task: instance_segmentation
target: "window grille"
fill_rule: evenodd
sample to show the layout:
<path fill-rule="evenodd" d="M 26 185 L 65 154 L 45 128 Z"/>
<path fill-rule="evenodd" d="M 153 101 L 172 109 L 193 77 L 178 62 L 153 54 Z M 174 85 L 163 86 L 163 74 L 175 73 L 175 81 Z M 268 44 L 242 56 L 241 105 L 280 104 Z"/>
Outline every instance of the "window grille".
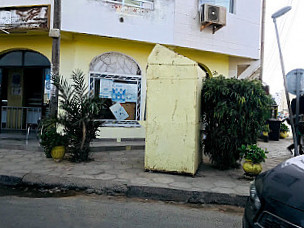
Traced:
<path fill-rule="evenodd" d="M 134 118 L 133 120 L 126 120 L 106 119 L 102 119 L 104 122 L 102 126 L 117 127 L 138 127 L 140 126 L 138 122 L 141 117 L 141 78 L 141 71 L 137 63 L 131 58 L 127 56 L 120 53 L 114 52 L 108 52 L 94 58 L 90 65 L 90 89 L 91 95 L 100 95 L 101 82 L 102 83 L 106 81 L 114 83 L 120 83 L 130 85 L 134 88 L 136 88 L 136 97 L 132 98 L 132 104 L 135 105 Z M 105 97 L 104 95 L 101 97 L 112 99 L 112 97 Z M 108 88 L 110 92 L 113 88 Z"/>
<path fill-rule="evenodd" d="M 148 9 L 153 10 L 154 8 L 154 0 L 103 0 L 106 2 L 112 3 L 119 4 L 127 6 L 136 7 L 144 9 Z"/>

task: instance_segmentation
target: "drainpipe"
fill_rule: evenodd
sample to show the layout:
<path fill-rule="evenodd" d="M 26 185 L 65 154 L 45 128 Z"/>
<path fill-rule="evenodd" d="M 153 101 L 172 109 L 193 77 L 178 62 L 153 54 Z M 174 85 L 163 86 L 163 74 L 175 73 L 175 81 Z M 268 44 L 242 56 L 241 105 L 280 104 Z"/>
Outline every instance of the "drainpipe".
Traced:
<path fill-rule="evenodd" d="M 259 80 L 262 81 L 263 77 L 264 58 L 264 48 L 265 32 L 265 19 L 266 5 L 266 1 L 264 0 L 262 0 L 262 10 L 261 27 L 261 39 L 260 60 L 260 73 Z"/>
<path fill-rule="evenodd" d="M 60 34 L 59 34 L 61 26 L 61 0 L 54 0 L 54 5 L 53 26 L 53 30 L 57 30 L 59 35 L 55 36 L 52 36 L 53 40 L 52 45 L 52 67 L 51 71 L 53 75 L 59 75 L 60 63 Z M 50 103 L 50 115 L 54 117 L 56 117 L 58 112 L 58 91 L 56 87 L 52 86 L 51 96 Z"/>

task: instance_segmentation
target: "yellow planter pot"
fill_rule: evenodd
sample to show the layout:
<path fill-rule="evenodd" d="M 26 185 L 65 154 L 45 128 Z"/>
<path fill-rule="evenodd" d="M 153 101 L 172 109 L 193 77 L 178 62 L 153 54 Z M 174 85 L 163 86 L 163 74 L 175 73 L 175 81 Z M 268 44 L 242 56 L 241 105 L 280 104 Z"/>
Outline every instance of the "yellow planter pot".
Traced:
<path fill-rule="evenodd" d="M 263 136 L 268 136 L 268 132 L 263 132 L 265 131 L 262 132 Z"/>
<path fill-rule="evenodd" d="M 254 176 L 258 175 L 260 172 L 261 174 L 262 168 L 261 164 L 254 164 L 250 161 L 245 161 L 242 166 L 244 171 L 245 171 L 245 173 L 249 175 Z"/>
<path fill-rule="evenodd" d="M 280 137 L 283 138 L 289 137 L 288 136 L 288 132 L 284 131 L 285 132 L 280 132 Z"/>
<path fill-rule="evenodd" d="M 63 158 L 65 154 L 65 147 L 63 146 L 58 146 L 54 147 L 51 151 L 51 155 L 53 159 L 57 162 L 61 161 Z"/>

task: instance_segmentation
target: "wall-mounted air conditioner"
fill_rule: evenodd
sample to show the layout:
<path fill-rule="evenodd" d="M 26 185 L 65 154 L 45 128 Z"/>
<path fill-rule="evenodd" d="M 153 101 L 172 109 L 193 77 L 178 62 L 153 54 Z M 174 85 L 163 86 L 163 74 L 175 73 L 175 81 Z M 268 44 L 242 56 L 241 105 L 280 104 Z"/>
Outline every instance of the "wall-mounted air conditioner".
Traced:
<path fill-rule="evenodd" d="M 219 29 L 226 25 L 226 8 L 221 6 L 217 6 L 208 4 L 202 4 L 200 7 L 200 17 L 201 31 L 205 28 L 211 26 L 212 26 L 213 30 L 213 33 Z"/>

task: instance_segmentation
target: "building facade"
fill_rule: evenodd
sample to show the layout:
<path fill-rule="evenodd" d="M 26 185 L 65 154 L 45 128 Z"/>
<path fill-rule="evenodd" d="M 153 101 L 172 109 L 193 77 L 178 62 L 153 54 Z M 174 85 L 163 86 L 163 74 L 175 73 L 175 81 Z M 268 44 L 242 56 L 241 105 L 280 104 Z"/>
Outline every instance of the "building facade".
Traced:
<path fill-rule="evenodd" d="M 100 132 L 100 137 L 107 138 L 145 138 L 145 130 L 141 123 L 145 118 L 146 96 L 146 69 L 148 56 L 156 44 L 162 44 L 180 54 L 196 61 L 209 76 L 222 74 L 228 77 L 236 77 L 259 58 L 261 1 L 241 0 L 233 0 L 110 0 L 69 0 L 61 1 L 60 14 L 60 30 L 53 28 L 53 19 L 57 9 L 54 5 L 54 0 L 1 0 L 0 5 L 0 65 L 1 129 L 26 129 L 29 125 L 33 125 L 44 115 L 48 105 L 51 91 L 50 84 L 53 38 L 60 36 L 60 74 L 69 77 L 72 71 L 78 69 L 82 70 L 87 76 L 89 86 L 92 93 L 108 99 L 111 104 L 120 103 L 127 114 L 122 119 L 109 113 Z M 225 12 L 216 12 L 225 15 L 225 22 L 210 23 L 204 19 L 202 6 L 217 6 L 224 7 Z"/>

